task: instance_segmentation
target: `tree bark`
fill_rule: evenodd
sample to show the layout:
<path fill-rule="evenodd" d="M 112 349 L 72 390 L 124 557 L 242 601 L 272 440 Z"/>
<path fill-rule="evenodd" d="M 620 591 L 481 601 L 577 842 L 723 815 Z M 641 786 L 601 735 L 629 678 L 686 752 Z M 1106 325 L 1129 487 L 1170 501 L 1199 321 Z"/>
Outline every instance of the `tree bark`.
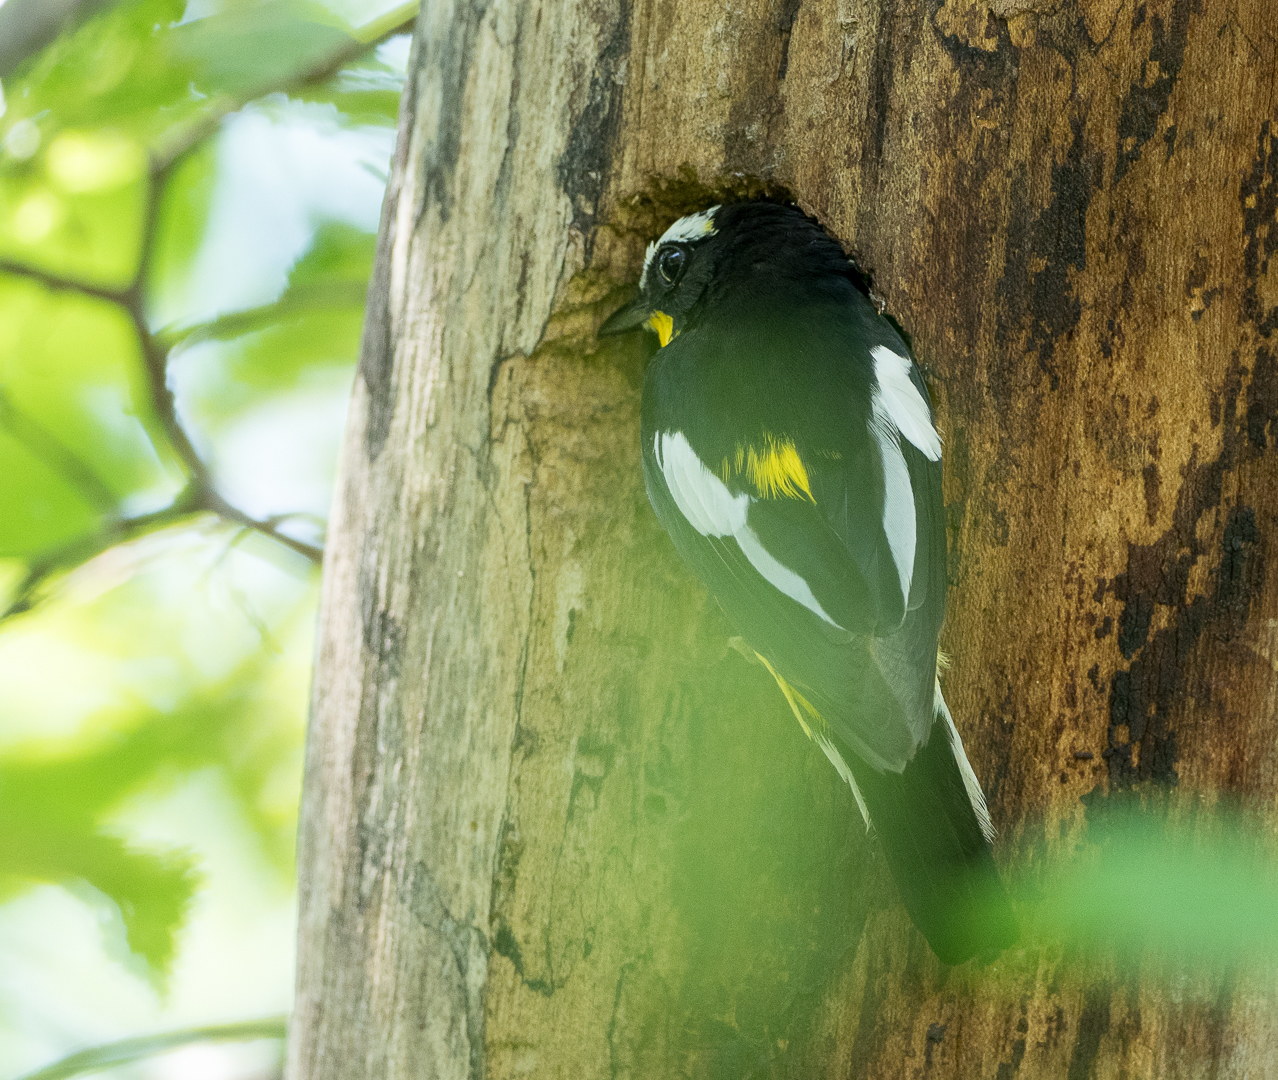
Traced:
<path fill-rule="evenodd" d="M 681 213 L 745 194 L 789 195 L 822 220 L 870 272 L 928 371 L 944 436 L 951 565 L 945 691 L 1000 830 L 999 864 L 1022 877 L 1072 850 L 1107 804 L 1132 791 L 1182 813 L 1239 800 L 1272 828 L 1278 772 L 1278 578 L 1266 566 L 1278 529 L 1278 262 L 1278 122 L 1274 121 L 1278 17 L 1270 0 L 748 0 L 731 6 L 629 0 L 431 0 L 419 21 L 328 548 L 301 834 L 298 995 L 290 1042 L 291 1080 L 426 1077 L 1237 1077 L 1265 1075 L 1278 1041 L 1265 971 L 1192 972 L 1174 984 L 1118 949 L 1075 957 L 1032 938 L 987 967 L 943 968 L 911 925 L 847 789 L 793 722 L 766 671 L 746 661 L 717 607 L 681 566 L 645 502 L 637 440 L 644 345 L 598 343 L 593 332 L 636 278 L 644 244 Z"/>

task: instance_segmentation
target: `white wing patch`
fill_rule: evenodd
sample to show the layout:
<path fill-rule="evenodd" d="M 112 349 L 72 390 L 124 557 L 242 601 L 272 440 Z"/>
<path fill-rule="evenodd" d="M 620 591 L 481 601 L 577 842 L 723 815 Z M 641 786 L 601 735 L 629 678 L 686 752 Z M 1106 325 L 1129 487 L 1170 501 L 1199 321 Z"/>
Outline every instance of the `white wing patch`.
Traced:
<path fill-rule="evenodd" d="M 941 439 L 932 423 L 928 404 L 910 378 L 911 361 L 882 345 L 871 349 L 877 385 L 873 394 L 873 406 L 876 413 L 881 412 L 889 418 L 897 430 L 931 461 L 939 461 L 941 454 Z"/>
<path fill-rule="evenodd" d="M 910 378 L 911 361 L 882 345 L 871 349 L 875 370 L 876 385 L 872 391 L 870 428 L 878 444 L 884 475 L 883 525 L 897 570 L 903 597 L 908 604 L 917 540 L 917 525 L 913 491 L 899 438 L 903 436 L 931 461 L 938 461 L 941 455 L 940 437 L 932 423 L 928 404 Z"/>
<path fill-rule="evenodd" d="M 950 746 L 959 767 L 965 790 L 979 823 L 982 833 L 987 841 L 992 842 L 997 834 L 992 824 L 984 795 L 979 782 L 972 769 L 949 710 L 944 700 L 938 680 L 936 684 L 934 699 L 936 712 L 944 719 Z"/>
<path fill-rule="evenodd" d="M 703 464 L 682 432 L 657 433 L 654 441 L 657 461 L 678 509 L 699 534 L 708 537 L 722 537 L 734 535 L 745 528 L 750 496 L 745 492 L 734 496 L 724 483 Z"/>
<path fill-rule="evenodd" d="M 661 245 L 670 242 L 692 242 L 715 234 L 714 216 L 721 206 L 716 205 L 703 211 L 682 217 L 669 227 L 659 240 L 649 243 L 646 252 L 641 280 L 645 277 L 653 257 Z"/>
<path fill-rule="evenodd" d="M 876 396 L 870 427 L 878 443 L 884 474 L 884 501 L 882 519 L 884 529 L 898 574 L 903 600 L 908 605 L 917 539 L 916 515 L 912 488 L 907 467 L 897 434 L 889 419 L 882 414 Z"/>
<path fill-rule="evenodd" d="M 803 578 L 778 560 L 764 546 L 747 521 L 749 506 L 754 500 L 746 491 L 734 496 L 725 483 L 702 462 L 682 432 L 662 432 L 654 437 L 655 456 L 677 509 L 701 536 L 721 538 L 730 536 L 736 540 L 743 554 L 758 573 L 777 589 L 837 628 L 842 629 L 824 610 Z"/>

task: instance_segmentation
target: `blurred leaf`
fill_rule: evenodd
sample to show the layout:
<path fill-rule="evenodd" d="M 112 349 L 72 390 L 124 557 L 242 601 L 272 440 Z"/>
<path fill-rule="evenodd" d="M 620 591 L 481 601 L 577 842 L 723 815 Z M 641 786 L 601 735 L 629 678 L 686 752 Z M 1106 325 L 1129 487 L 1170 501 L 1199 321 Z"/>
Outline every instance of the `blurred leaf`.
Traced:
<path fill-rule="evenodd" d="M 52 466 L 5 432 L 0 430 L 0 526 L 0 554 L 6 557 L 32 555 L 64 544 L 96 527 L 100 514 L 77 489 Z"/>
<path fill-rule="evenodd" d="M 295 309 L 285 304 L 273 306 L 277 315 L 287 315 L 261 329 L 247 333 L 225 342 L 211 342 L 183 354 L 176 364 L 175 380 L 180 390 L 182 417 L 208 438 L 215 438 L 220 428 L 262 402 L 267 394 L 304 389 L 308 371 L 349 366 L 357 354 L 363 318 L 363 306 L 333 307 L 324 305 Z"/>
<path fill-rule="evenodd" d="M 1278 956 L 1278 861 L 1265 836 L 1234 815 L 1219 813 L 1179 821 L 1161 809 L 1121 805 L 1092 816 L 1085 846 L 1049 868 L 1026 894 L 1036 939 L 1066 943 L 1091 956 L 1097 949 L 1116 949 L 1123 953 L 1148 952 L 1163 958 L 1193 961 L 1218 960 L 1231 964 Z"/>
<path fill-rule="evenodd" d="M 366 284 L 370 276 L 376 245 L 376 236 L 341 222 L 324 222 L 317 229 L 310 248 L 294 266 L 289 279 L 289 293 L 321 282 L 340 281 Z"/>
<path fill-rule="evenodd" d="M 159 196 L 155 234 L 148 271 L 147 287 L 149 304 L 152 309 L 170 310 L 178 306 L 181 294 L 189 279 L 196 259 L 207 234 L 217 171 L 217 139 L 210 139 L 182 159 L 170 174 L 169 181 Z"/>
<path fill-rule="evenodd" d="M 256 95 L 268 91 L 353 43 L 351 36 L 340 28 L 340 21 L 320 5 L 297 0 L 272 0 L 259 4 L 237 6 L 211 16 L 175 27 L 164 40 L 172 63 L 189 66 L 196 85 L 205 93 L 216 91 Z"/>
<path fill-rule="evenodd" d="M 332 104 L 354 122 L 380 124 L 392 126 L 397 122 L 399 105 L 404 79 L 404 72 L 381 59 L 385 47 L 347 65 L 336 77 L 321 85 L 300 90 L 296 96 L 307 101 Z"/>
<path fill-rule="evenodd" d="M 198 883 L 190 858 L 173 853 L 149 853 L 129 849 L 121 840 L 98 832 L 90 804 L 80 804 L 60 781 L 75 779 L 73 768 L 8 765 L 0 768 L 0 805 L 7 828 L 0 836 L 0 893 L 12 893 L 30 884 L 42 882 L 72 886 L 82 881 L 113 903 L 125 930 L 127 946 L 157 980 L 165 977 L 174 954 L 176 936 Z"/>
<path fill-rule="evenodd" d="M 90 17 L 99 8 L 111 0 L 9 0 L 0 11 L 0 79 L 7 78 L 60 34 L 65 33 L 74 25 Z"/>
<path fill-rule="evenodd" d="M 127 799 L 197 769 L 212 766 L 223 768 L 245 812 L 277 866 L 290 867 L 295 781 L 289 784 L 283 821 L 274 810 L 279 765 L 295 755 L 298 731 L 295 725 L 262 724 L 262 715 L 288 716 L 288 706 L 272 699 L 283 693 L 291 697 L 298 688 L 273 678 L 267 656 L 252 655 L 226 678 L 195 691 L 164 713 L 141 708 L 130 729 L 98 743 L 80 740 L 70 745 L 81 752 L 64 757 L 14 755 L 0 761 L 0 817 L 7 825 L 0 837 L 0 893 L 10 893 L 38 881 L 67 885 L 83 881 L 118 905 L 130 948 L 158 977 L 166 970 L 196 882 L 189 856 L 133 850 L 112 834 L 107 820 Z"/>
<path fill-rule="evenodd" d="M 0 117 L 0 590 L 12 591 L 33 564 L 61 549 L 70 562 L 101 552 L 61 576 L 41 606 L 4 624 L 0 637 L 0 896 L 55 882 L 98 907 L 109 951 L 158 980 L 171 961 L 197 883 L 185 825 L 157 819 L 210 782 L 234 833 L 246 822 L 282 886 L 290 881 L 315 594 L 312 567 L 261 535 L 207 517 L 107 548 L 118 516 L 142 514 L 169 501 L 186 480 L 152 414 L 151 388 L 129 310 L 73 288 L 77 282 L 110 294 L 129 289 L 137 276 L 149 219 L 156 224 L 143 286 L 151 319 L 212 318 L 162 336 L 184 352 L 171 369 L 175 389 L 189 370 L 201 375 L 181 400 L 184 410 L 225 441 L 214 450 L 261 473 L 327 458 L 357 350 L 375 239 L 327 218 L 372 224 L 402 81 L 404 43 L 361 56 L 358 41 L 323 6 L 286 0 L 122 0 L 61 37 L 4 82 L 7 111 Z M 288 510 L 325 505 L 324 474 L 279 473 Z M 273 495 L 270 484 L 237 491 L 213 454 L 206 463 L 223 496 Z M 387 32 L 412 14 L 401 8 L 362 31 L 361 41 Z M 291 269 L 278 301 L 250 310 L 219 314 L 279 295 L 289 263 L 314 230 L 311 245 Z M 327 103 L 319 109 L 285 98 L 279 91 Z"/>
<path fill-rule="evenodd" d="M 186 0 L 128 0 L 111 6 L 69 35 L 61 36 L 28 67 L 21 78 L 5 81 L 6 98 L 10 107 L 0 126 L 0 139 L 21 120 L 37 119 L 45 145 L 59 130 L 110 124 L 145 140 L 180 118 L 171 109 L 191 111 L 199 106 L 199 99 L 191 93 L 191 71 L 173 63 L 165 42 L 165 31 L 182 17 Z"/>
<path fill-rule="evenodd" d="M 37 169 L 16 175 L 0 174 L 0 257 L 93 285 L 123 288 L 136 272 L 144 220 L 147 184 L 144 178 L 132 178 L 111 186 L 88 189 L 89 174 L 81 170 L 72 181 L 73 169 L 85 169 L 86 161 L 73 165 L 74 152 L 63 154 L 62 176 L 58 183 Z M 123 177 L 130 151 L 120 151 L 121 146 L 136 146 L 121 139 L 115 150 L 121 159 L 113 163 L 102 160 L 97 167 L 116 170 L 116 179 Z M 66 181 L 80 185 L 76 191 L 66 187 Z"/>
<path fill-rule="evenodd" d="M 367 289 L 376 241 L 375 236 L 341 222 L 325 222 L 317 229 L 311 247 L 292 269 L 284 295 L 275 303 L 221 317 L 206 324 L 171 333 L 181 341 L 172 358 L 184 416 L 209 433 L 263 399 L 264 395 L 300 387 L 309 369 L 352 365 L 357 358 Z"/>

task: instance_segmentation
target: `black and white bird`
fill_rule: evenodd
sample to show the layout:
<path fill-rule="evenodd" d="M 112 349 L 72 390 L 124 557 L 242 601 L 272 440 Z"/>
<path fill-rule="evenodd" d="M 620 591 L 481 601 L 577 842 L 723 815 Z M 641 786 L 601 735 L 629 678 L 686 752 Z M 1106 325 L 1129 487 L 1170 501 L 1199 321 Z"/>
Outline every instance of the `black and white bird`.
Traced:
<path fill-rule="evenodd" d="M 925 385 L 901 332 L 879 312 L 865 280 L 837 242 L 797 207 L 768 201 L 710 207 L 677 221 L 647 251 L 637 298 L 604 322 L 600 336 L 644 327 L 655 332 L 661 345 L 645 374 L 642 408 L 642 461 L 649 499 L 683 560 L 702 580 L 776 681 L 799 722 L 850 786 L 867 825 L 877 834 L 906 908 L 939 957 L 950 964 L 994 953 L 1016 940 L 1016 924 L 990 855 L 993 832 L 984 797 L 939 687 L 938 641 L 945 610 L 946 544 L 942 496 L 942 445 Z"/>

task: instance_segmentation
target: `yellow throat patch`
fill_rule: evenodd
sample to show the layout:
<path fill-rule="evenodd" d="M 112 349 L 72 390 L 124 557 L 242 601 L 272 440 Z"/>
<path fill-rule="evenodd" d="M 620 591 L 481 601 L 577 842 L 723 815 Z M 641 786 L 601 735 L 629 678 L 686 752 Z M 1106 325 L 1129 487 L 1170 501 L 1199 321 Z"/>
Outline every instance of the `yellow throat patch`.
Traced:
<path fill-rule="evenodd" d="M 807 473 L 793 441 L 766 434 L 762 448 L 738 444 L 734 455 L 723 459 L 720 470 L 722 478 L 726 483 L 733 475 L 744 475 L 763 498 L 806 498 L 814 503 Z"/>
<path fill-rule="evenodd" d="M 672 317 L 661 311 L 654 311 L 646 321 L 645 325 L 657 333 L 661 346 L 665 347 L 674 335 Z"/>

